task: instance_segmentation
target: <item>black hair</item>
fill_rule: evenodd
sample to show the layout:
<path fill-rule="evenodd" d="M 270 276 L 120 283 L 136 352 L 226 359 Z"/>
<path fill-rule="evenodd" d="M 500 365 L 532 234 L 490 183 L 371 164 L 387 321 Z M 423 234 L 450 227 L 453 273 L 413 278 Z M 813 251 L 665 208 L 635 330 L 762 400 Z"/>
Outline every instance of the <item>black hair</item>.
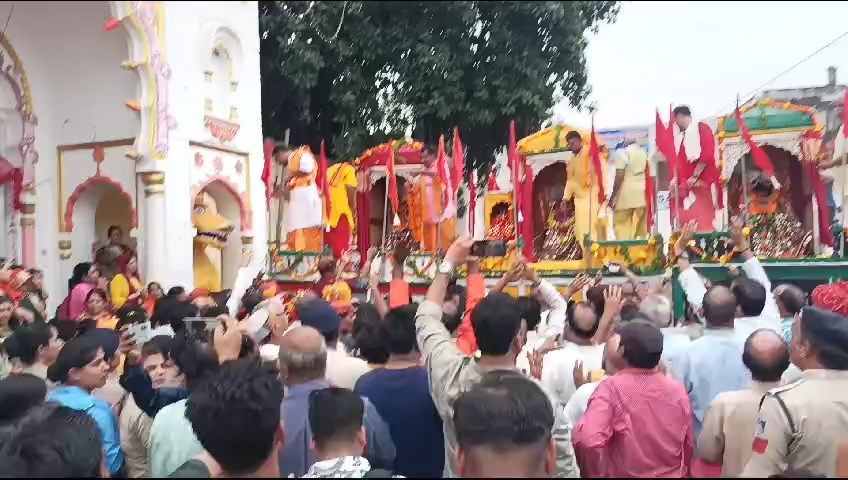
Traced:
<path fill-rule="evenodd" d="M 679 115 L 682 115 L 691 117 L 691 111 L 689 107 L 684 105 L 679 105 L 673 109 L 673 114 L 675 117 Z"/>
<path fill-rule="evenodd" d="M 622 326 L 619 333 L 620 337 L 620 347 L 624 359 L 629 367 L 643 369 L 652 369 L 658 366 L 661 359 L 663 348 L 663 337 L 661 331 L 650 322 L 637 320 L 626 323 Z"/>
<path fill-rule="evenodd" d="M 154 285 L 158 287 L 161 291 L 162 289 L 162 285 L 158 282 L 154 281 L 150 281 L 145 288 L 149 291 Z"/>
<path fill-rule="evenodd" d="M 736 314 L 736 301 L 732 292 L 726 292 L 726 294 L 714 294 L 720 289 L 726 290 L 726 287 L 717 285 L 710 288 L 706 293 L 703 299 L 702 305 L 704 317 L 708 325 L 713 326 L 733 326 Z"/>
<path fill-rule="evenodd" d="M 47 386 L 43 379 L 31 374 L 13 374 L 0 381 L 0 425 L 9 423 L 19 418 L 29 409 L 44 402 L 47 394 Z"/>
<path fill-rule="evenodd" d="M 109 225 L 107 232 L 107 236 L 111 237 L 112 233 L 117 230 L 123 233 L 123 231 L 121 227 L 117 225 L 111 225 L 110 227 Z"/>
<path fill-rule="evenodd" d="M 453 297 L 457 297 L 459 301 L 457 305 L 457 312 L 464 313 L 466 308 L 467 298 L 467 292 L 465 287 L 456 283 L 456 279 L 453 278 L 446 291 L 446 296 L 445 301 L 453 300 Z M 411 299 L 409 303 L 413 303 Z"/>
<path fill-rule="evenodd" d="M 96 328 L 83 334 L 97 342 L 103 350 L 104 354 L 104 360 L 109 361 L 117 354 L 120 344 L 120 333 L 114 330 Z"/>
<path fill-rule="evenodd" d="M 80 322 L 76 320 L 54 318 L 48 324 L 56 328 L 59 338 L 66 342 L 77 335 L 79 332 Z"/>
<path fill-rule="evenodd" d="M 85 278 L 88 274 L 91 269 L 93 264 L 90 262 L 83 262 L 78 264 L 73 268 L 72 275 L 68 281 L 68 292 L 70 293 L 78 284 L 82 283 Z"/>
<path fill-rule="evenodd" d="M 793 315 L 798 314 L 806 304 L 806 296 L 805 292 L 796 286 L 790 284 L 788 285 L 782 285 L 778 293 L 777 298 L 787 312 Z"/>
<path fill-rule="evenodd" d="M 47 374 L 48 379 L 55 383 L 66 383 L 70 370 L 82 368 L 92 362 L 96 357 L 101 346 L 97 339 L 87 335 L 82 335 L 74 338 L 65 343 L 59 353 L 55 362 L 48 367 Z"/>
<path fill-rule="evenodd" d="M 586 292 L 586 302 L 591 304 L 596 313 L 598 318 L 603 317 L 605 302 L 604 294 L 606 290 L 606 286 L 602 285 L 597 285 L 588 288 Z"/>
<path fill-rule="evenodd" d="M 731 290 L 736 298 L 736 302 L 741 311 L 743 316 L 750 317 L 755 317 L 761 315 L 766 303 L 767 295 L 766 289 L 763 285 L 756 281 L 746 277 L 737 277 L 732 283 Z"/>
<path fill-rule="evenodd" d="M 487 447 L 499 453 L 509 454 L 521 450 L 526 450 L 541 458 L 550 441 L 554 424 L 554 411 L 549 398 L 536 383 L 515 371 L 495 371 L 488 373 L 477 383 L 455 400 L 453 408 L 453 421 L 455 426 L 457 443 L 465 451 L 473 455 L 473 450 L 478 447 Z"/>
<path fill-rule="evenodd" d="M 809 306 L 804 306 L 801 312 L 800 331 L 802 339 L 809 343 L 817 360 L 823 369 L 832 370 L 848 371 L 848 322 L 845 317 L 833 312 Z"/>
<path fill-rule="evenodd" d="M 212 345 L 201 335 L 194 334 L 183 330 L 175 335 L 171 343 L 171 348 L 169 356 L 184 376 L 186 384 L 190 389 L 213 377 L 218 370 L 218 360 Z"/>
<path fill-rule="evenodd" d="M 37 360 L 39 348 L 47 347 L 53 337 L 53 332 L 52 327 L 48 324 L 40 322 L 35 322 L 18 328 L 15 332 L 4 341 L 4 347 L 9 358 L 17 359 L 23 364 L 29 366 L 34 364 Z"/>
<path fill-rule="evenodd" d="M 790 355 L 788 346 L 783 340 L 782 336 L 770 329 L 759 329 L 751 334 L 746 340 L 744 344 L 742 359 L 744 364 L 750 372 L 753 380 L 761 382 L 779 382 L 790 364 Z M 761 334 L 766 335 L 774 335 L 783 343 L 783 347 L 780 351 L 778 357 L 767 363 L 751 353 L 752 344 L 756 336 Z"/>
<path fill-rule="evenodd" d="M 104 453 L 102 435 L 95 421 L 84 411 L 76 410 L 53 403 L 47 402 L 33 408 L 11 425 L 0 429 L 0 471 L 5 478 L 100 478 Z"/>
<path fill-rule="evenodd" d="M 571 130 L 573 131 L 569 131 L 566 135 L 566 140 L 567 142 L 573 139 L 580 139 L 582 142 L 582 138 L 580 134 L 576 131 Z"/>
<path fill-rule="evenodd" d="M 171 346 L 173 341 L 171 337 L 167 335 L 157 335 L 142 345 L 141 353 L 142 357 L 145 357 L 153 355 L 161 355 L 166 359 L 170 358 L 170 354 Z"/>
<path fill-rule="evenodd" d="M 177 297 L 185 294 L 186 292 L 185 288 L 181 286 L 175 286 L 170 288 L 169 288 L 165 296 L 168 297 Z"/>
<path fill-rule="evenodd" d="M 146 310 L 138 305 L 128 305 L 126 304 L 118 309 L 115 315 L 118 319 L 118 322 L 116 323 L 115 330 L 120 330 L 123 326 L 147 322 L 148 318 Z"/>
<path fill-rule="evenodd" d="M 480 301 L 471 313 L 471 322 L 481 355 L 502 356 L 508 354 L 515 338 L 518 333 L 521 325 L 520 311 L 514 297 L 498 291 L 489 294 Z"/>
<path fill-rule="evenodd" d="M 153 311 L 150 319 L 152 328 L 168 325 L 176 332 L 184 329 L 184 324 L 183 319 L 187 317 L 196 316 L 198 308 L 189 301 L 180 300 L 179 294 L 172 296 L 166 296 L 159 299 L 155 302 Z"/>
<path fill-rule="evenodd" d="M 418 308 L 418 304 L 411 304 L 391 309 L 382 322 L 386 348 L 390 354 L 402 355 L 411 353 L 415 351 L 417 347 L 415 324 L 415 318 Z"/>
<path fill-rule="evenodd" d="M 528 331 L 533 330 L 541 323 L 542 306 L 538 299 L 532 296 L 521 296 L 516 299 L 516 303 L 520 312 L 520 317 L 525 320 Z"/>
<path fill-rule="evenodd" d="M 330 387 L 311 392 L 309 398 L 308 419 L 313 441 L 317 448 L 322 448 L 335 441 L 350 441 L 354 439 L 363 426 L 364 416 L 364 402 L 359 395 L 350 390 L 336 387 Z"/>
<path fill-rule="evenodd" d="M 458 330 L 461 325 L 464 315 L 464 311 L 458 311 L 451 315 L 443 313 L 442 318 L 442 322 L 451 335 L 452 335 Z"/>
<path fill-rule="evenodd" d="M 352 335 L 353 350 L 357 353 L 357 355 L 372 365 L 382 365 L 388 360 L 389 352 L 386 347 L 385 338 L 385 332 L 382 326 L 382 321 L 375 305 L 364 303 L 359 306 L 354 317 Z"/>
<path fill-rule="evenodd" d="M 264 295 L 262 285 L 252 284 L 245 292 L 240 301 L 241 309 L 245 316 L 249 316 L 260 303 L 264 301 Z M 226 304 L 226 301 L 222 303 Z"/>
<path fill-rule="evenodd" d="M 247 358 L 224 363 L 211 379 L 192 391 L 187 400 L 185 413 L 201 446 L 217 461 L 226 474 L 240 476 L 252 474 L 267 461 L 273 452 L 280 427 L 280 407 L 283 397 L 283 386 L 275 369 L 256 358 Z"/>

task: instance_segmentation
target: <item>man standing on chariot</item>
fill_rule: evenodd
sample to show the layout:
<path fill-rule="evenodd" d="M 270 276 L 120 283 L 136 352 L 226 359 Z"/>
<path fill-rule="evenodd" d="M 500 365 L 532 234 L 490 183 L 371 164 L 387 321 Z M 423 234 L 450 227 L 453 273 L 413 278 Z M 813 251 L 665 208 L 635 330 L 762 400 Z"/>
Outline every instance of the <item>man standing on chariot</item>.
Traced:
<path fill-rule="evenodd" d="M 676 178 L 672 178 L 670 185 L 671 195 L 670 210 L 672 218 L 677 219 L 679 214 L 680 225 L 684 225 L 694 219 L 697 223 L 699 232 L 715 231 L 714 224 L 716 207 L 722 208 L 722 196 L 719 170 L 716 164 L 716 143 L 714 134 L 708 125 L 703 122 L 693 123 L 690 109 L 686 106 L 678 106 L 673 111 L 675 123 L 672 127 L 674 136 L 674 143 L 678 158 L 673 161 L 676 167 Z M 718 198 L 718 206 L 714 200 Z M 670 173 L 675 177 L 675 172 Z"/>
<path fill-rule="evenodd" d="M 285 220 L 285 227 L 287 234 L 287 247 L 289 251 L 306 252 L 323 252 L 322 229 L 324 221 L 324 210 L 321 197 L 316 183 L 317 167 L 316 159 L 308 146 L 303 146 L 293 151 L 287 150 L 280 147 L 275 148 L 274 152 L 277 162 L 285 166 L 285 173 L 280 188 L 283 199 L 287 202 Z"/>

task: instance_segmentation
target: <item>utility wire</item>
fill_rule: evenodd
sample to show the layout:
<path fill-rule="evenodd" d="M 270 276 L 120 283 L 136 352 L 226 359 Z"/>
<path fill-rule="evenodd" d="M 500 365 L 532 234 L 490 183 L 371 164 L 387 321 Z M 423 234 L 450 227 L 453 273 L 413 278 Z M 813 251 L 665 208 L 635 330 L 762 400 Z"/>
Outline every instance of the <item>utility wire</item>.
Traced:
<path fill-rule="evenodd" d="M 841 34 L 813 52 L 787 69 L 763 83 L 741 97 L 749 99 L 741 104 L 746 104 L 755 97 L 760 90 L 776 80 L 789 73 L 824 50 L 830 47 L 848 35 L 848 31 L 846 31 Z M 727 111 L 727 109 L 735 105 L 735 102 L 734 102 L 714 113 L 711 117 L 714 117 Z"/>

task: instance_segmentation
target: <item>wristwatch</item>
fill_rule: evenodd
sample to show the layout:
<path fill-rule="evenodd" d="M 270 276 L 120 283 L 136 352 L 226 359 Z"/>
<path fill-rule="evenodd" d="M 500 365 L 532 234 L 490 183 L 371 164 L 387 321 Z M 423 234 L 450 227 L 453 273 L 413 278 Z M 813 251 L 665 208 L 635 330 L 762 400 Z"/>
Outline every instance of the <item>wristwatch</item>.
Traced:
<path fill-rule="evenodd" d="M 443 260 L 438 266 L 437 273 L 448 275 L 452 275 L 456 266 L 445 260 Z"/>

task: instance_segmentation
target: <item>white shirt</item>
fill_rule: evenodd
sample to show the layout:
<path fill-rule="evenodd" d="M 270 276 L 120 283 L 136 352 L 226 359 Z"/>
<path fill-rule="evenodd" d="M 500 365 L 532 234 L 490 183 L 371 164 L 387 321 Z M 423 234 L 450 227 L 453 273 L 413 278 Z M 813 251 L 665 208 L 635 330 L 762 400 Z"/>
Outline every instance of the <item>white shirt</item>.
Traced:
<path fill-rule="evenodd" d="M 589 400 L 601 381 L 598 382 L 588 383 L 581 386 L 576 390 L 567 404 L 564 410 L 564 416 L 573 429 L 578 424 L 588 407 Z"/>
<path fill-rule="evenodd" d="M 747 277 L 761 284 L 766 289 L 766 303 L 760 315 L 753 317 L 740 317 L 735 320 L 735 330 L 740 337 L 745 338 L 758 329 L 770 329 L 782 335 L 781 318 L 772 291 L 772 286 L 764 269 L 758 258 L 753 257 L 742 263 L 742 269 Z M 686 295 L 687 300 L 695 311 L 700 311 L 703 304 L 703 299 L 707 291 L 702 279 L 694 268 L 690 267 L 679 274 L 678 280 Z"/>
<path fill-rule="evenodd" d="M 577 360 L 582 360 L 584 373 L 602 368 L 604 345 L 595 345 L 581 346 L 567 341 L 561 349 L 552 351 L 546 354 L 543 360 L 542 385 L 550 392 L 555 395 L 562 405 L 567 405 L 576 389 L 573 379 L 573 369 Z"/>
<path fill-rule="evenodd" d="M 543 279 L 539 284 L 535 292 L 543 306 L 549 309 L 542 313 L 541 321 L 533 331 L 528 332 L 526 343 L 516 359 L 516 367 L 525 374 L 529 374 L 529 367 L 528 354 L 542 346 L 547 339 L 563 332 L 564 331 L 567 308 L 567 301 L 554 285 Z"/>
<path fill-rule="evenodd" d="M 349 355 L 343 348 L 339 349 L 327 349 L 327 359 L 326 378 L 332 385 L 352 390 L 360 377 L 369 371 L 368 363 L 363 360 Z"/>

